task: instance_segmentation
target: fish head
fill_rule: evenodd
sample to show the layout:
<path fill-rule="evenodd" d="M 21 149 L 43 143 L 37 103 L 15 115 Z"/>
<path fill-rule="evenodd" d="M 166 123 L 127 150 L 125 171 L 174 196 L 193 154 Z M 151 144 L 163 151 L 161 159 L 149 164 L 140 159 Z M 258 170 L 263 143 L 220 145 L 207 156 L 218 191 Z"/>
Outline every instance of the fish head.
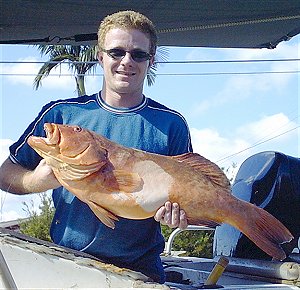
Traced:
<path fill-rule="evenodd" d="M 44 128 L 46 133 L 46 137 L 30 136 L 27 143 L 41 156 L 45 159 L 48 164 L 53 168 L 61 170 L 63 168 L 67 171 L 75 168 L 79 171 L 82 170 L 81 172 L 85 171 L 90 174 L 94 171 L 99 170 L 103 165 L 107 163 L 107 150 L 99 145 L 97 141 L 94 137 L 94 133 L 90 131 L 77 126 L 49 123 L 45 123 Z"/>

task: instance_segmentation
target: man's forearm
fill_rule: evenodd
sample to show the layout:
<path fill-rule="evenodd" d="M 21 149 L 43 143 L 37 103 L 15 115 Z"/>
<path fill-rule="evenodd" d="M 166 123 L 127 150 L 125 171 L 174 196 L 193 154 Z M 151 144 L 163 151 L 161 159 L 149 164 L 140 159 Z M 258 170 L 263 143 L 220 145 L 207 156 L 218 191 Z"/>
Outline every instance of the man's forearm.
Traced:
<path fill-rule="evenodd" d="M 19 194 L 26 194 L 32 192 L 29 187 L 28 189 L 27 183 L 31 182 L 28 180 L 30 172 L 31 171 L 27 170 L 19 165 L 15 164 L 9 159 L 6 159 L 0 168 L 0 186 L 1 190 L 12 193 Z"/>
<path fill-rule="evenodd" d="M 60 185 L 54 176 L 52 171 L 43 160 L 34 171 L 28 170 L 17 164 L 15 164 L 9 159 L 7 159 L 0 168 L 0 188 L 5 191 L 16 194 L 23 194 L 43 192 L 47 190 L 55 188 L 60 186 Z"/>

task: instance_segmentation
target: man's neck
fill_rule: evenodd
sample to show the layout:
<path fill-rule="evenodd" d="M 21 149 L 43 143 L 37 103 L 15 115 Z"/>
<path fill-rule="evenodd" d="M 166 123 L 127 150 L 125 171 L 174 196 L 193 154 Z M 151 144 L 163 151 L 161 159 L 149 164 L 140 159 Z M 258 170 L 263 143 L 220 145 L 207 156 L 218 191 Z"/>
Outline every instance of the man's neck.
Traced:
<path fill-rule="evenodd" d="M 142 93 L 138 93 L 134 94 L 135 93 L 125 94 L 127 93 L 122 94 L 114 92 L 109 92 L 106 90 L 102 90 L 101 93 L 101 97 L 105 103 L 106 103 L 110 106 L 116 108 L 131 108 L 137 106 L 141 104 L 143 100 L 143 95 Z"/>

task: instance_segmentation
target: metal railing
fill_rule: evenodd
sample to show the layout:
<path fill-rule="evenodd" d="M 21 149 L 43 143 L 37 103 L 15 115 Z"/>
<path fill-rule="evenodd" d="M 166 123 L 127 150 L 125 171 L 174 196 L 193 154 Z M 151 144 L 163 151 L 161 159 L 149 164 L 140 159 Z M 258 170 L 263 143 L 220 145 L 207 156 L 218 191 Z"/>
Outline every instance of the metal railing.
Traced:
<path fill-rule="evenodd" d="M 172 245 L 175 238 L 178 234 L 184 231 L 199 230 L 214 231 L 215 229 L 216 228 L 212 228 L 204 226 L 189 225 L 186 229 L 182 229 L 178 228 L 173 231 L 169 237 L 166 243 L 165 249 L 164 253 L 167 255 L 171 255 Z"/>

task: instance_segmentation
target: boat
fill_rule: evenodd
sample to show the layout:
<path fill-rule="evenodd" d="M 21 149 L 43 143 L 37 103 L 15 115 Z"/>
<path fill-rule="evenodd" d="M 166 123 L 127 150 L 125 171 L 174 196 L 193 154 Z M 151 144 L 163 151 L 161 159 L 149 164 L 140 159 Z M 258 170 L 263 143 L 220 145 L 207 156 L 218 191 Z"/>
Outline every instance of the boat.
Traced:
<path fill-rule="evenodd" d="M 104 263 L 100 260 L 90 255 L 38 239 L 33 238 L 5 228 L 0 228 L 0 290 L 17 289 L 21 290 L 32 289 L 101 289 L 108 288 L 117 289 L 121 288 L 130 289 L 180 289 L 184 290 L 207 289 L 299 289 L 300 283 L 300 255 L 295 254 L 291 255 L 293 261 L 287 262 L 279 262 L 223 257 L 215 257 L 211 259 L 185 256 L 181 256 L 177 251 L 167 251 L 172 248 L 172 240 L 179 233 L 178 229 L 169 240 L 162 258 L 165 269 L 167 280 L 165 284 L 157 284 L 141 273 L 126 269 L 117 267 L 111 264 Z M 189 226 L 187 230 L 207 230 L 207 228 Z M 222 266 L 222 260 L 227 262 Z"/>

